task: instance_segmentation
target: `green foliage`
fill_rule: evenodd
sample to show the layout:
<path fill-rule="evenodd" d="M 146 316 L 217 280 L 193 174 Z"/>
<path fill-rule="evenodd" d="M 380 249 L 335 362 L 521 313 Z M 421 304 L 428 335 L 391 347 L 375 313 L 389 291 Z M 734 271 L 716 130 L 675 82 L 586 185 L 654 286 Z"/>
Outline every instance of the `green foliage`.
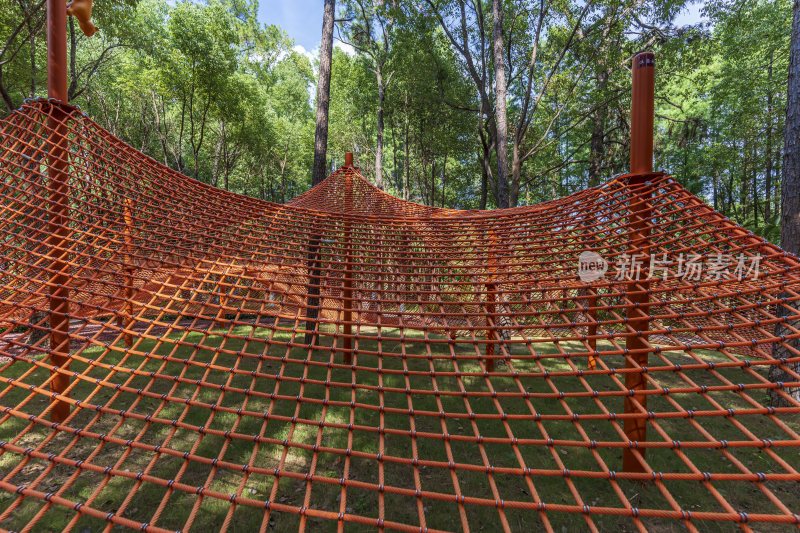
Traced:
<path fill-rule="evenodd" d="M 628 169 L 630 56 L 645 48 L 657 55 L 656 168 L 665 170 L 721 212 L 770 240 L 777 240 L 791 9 L 790 0 L 706 0 L 703 9 L 709 23 L 677 28 L 673 22 L 686 0 L 606 0 L 589 4 L 561 1 L 506 0 L 503 5 L 510 153 L 516 148 L 522 161 L 512 187 L 519 203 L 539 202 L 596 184 Z M 91 40 L 74 31 L 75 52 L 70 77 L 71 98 L 110 131 L 169 166 L 208 184 L 275 201 L 285 201 L 308 188 L 313 151 L 315 64 L 292 49 L 293 42 L 279 27 L 258 23 L 256 0 L 215 0 L 167 2 L 163 0 L 114 0 L 95 4 L 94 18 L 101 31 Z M 494 205 L 492 176 L 482 177 L 483 145 L 493 126 L 494 91 L 491 46 L 491 1 L 425 0 L 415 3 L 344 0 L 339 3 L 337 35 L 352 46 L 334 50 L 331 88 L 329 154 L 331 168 L 342 163 L 346 150 L 356 153 L 356 162 L 371 178 L 377 145 L 378 77 L 384 82 L 384 188 L 390 193 L 423 203 L 466 208 Z M 0 81 L 0 95 L 8 112 L 31 95 L 44 93 L 46 55 L 43 5 L 36 0 L 0 0 Z M 458 47 L 464 44 L 458 27 L 464 5 L 466 47 L 472 54 L 472 67 Z M 474 75 L 484 73 L 488 109 L 481 109 L 481 92 Z M 490 168 L 497 167 L 490 149 Z"/>
<path fill-rule="evenodd" d="M 309 60 L 291 50 L 293 42 L 276 26 L 261 25 L 256 19 L 257 3 L 251 0 L 211 0 L 199 3 L 186 0 L 173 4 L 157 0 L 97 2 L 93 14 L 100 31 L 91 39 L 75 34 L 75 75 L 70 74 L 71 98 L 110 131 L 169 166 L 199 180 L 223 188 L 278 201 L 303 190 L 308 182 L 309 154 L 313 147 L 313 120 L 309 90 L 315 79 Z M 45 48 L 40 29 L 34 29 L 36 68 L 30 66 L 30 39 L 19 44 L 23 49 L 3 67 L 5 89 L 14 108 L 31 92 L 43 94 Z M 10 28 L 14 21 L 11 16 L 0 29 Z M 43 12 L 35 21 L 43 23 Z"/>
<path fill-rule="evenodd" d="M 663 117 L 659 125 L 658 162 L 697 194 L 701 195 L 713 206 L 746 227 L 775 242 L 780 238 L 778 225 L 780 177 L 782 157 L 789 42 L 791 21 L 791 2 L 784 0 L 748 0 L 734 4 L 716 1 L 705 4 L 705 10 L 713 24 L 711 28 L 686 32 L 683 41 L 668 42 L 665 65 L 669 77 L 660 88 L 659 114 Z"/>

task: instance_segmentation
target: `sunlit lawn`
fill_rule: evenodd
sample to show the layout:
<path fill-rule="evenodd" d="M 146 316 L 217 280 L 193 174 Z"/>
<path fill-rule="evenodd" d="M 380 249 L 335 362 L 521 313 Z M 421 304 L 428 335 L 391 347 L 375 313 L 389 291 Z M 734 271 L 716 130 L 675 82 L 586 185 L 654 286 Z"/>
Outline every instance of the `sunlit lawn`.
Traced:
<path fill-rule="evenodd" d="M 90 406 L 75 414 L 66 424 L 211 458 L 272 469 L 279 465 L 285 447 L 238 439 L 226 439 L 160 423 L 150 423 L 109 414 L 98 415 L 93 405 L 105 405 L 198 426 L 305 443 L 346 449 L 351 432 L 344 428 L 320 427 L 225 413 L 176 401 L 166 402 L 78 380 L 70 395 Z M 281 346 L 291 339 L 291 332 L 241 326 L 227 334 L 251 337 L 249 341 L 222 337 L 223 330 L 190 333 L 179 346 L 177 334 L 160 341 L 136 338 L 133 353 L 126 356 L 119 343 L 108 348 L 94 345 L 79 354 L 109 364 L 223 385 L 232 374 L 205 368 L 205 363 L 264 373 L 323 381 L 379 385 L 379 373 L 341 368 L 301 364 L 310 350 Z M 265 510 L 184 492 L 117 476 L 104 483 L 104 474 L 75 468 L 30 458 L 12 481 L 25 486 L 44 474 L 36 488 L 124 517 L 170 529 L 182 529 L 192 515 L 192 530 L 218 530 L 230 519 L 234 531 L 254 531 L 263 525 Z M 59 432 L 41 450 L 133 472 L 147 471 L 150 475 L 262 501 L 271 497 L 275 477 L 217 468 L 162 454 L 154 461 L 152 451 L 134 449 Z M 85 375 L 161 394 L 229 407 L 313 420 L 322 419 L 324 406 L 245 394 L 109 370 L 97 367 Z M 347 461 L 343 454 L 318 453 L 289 446 L 282 469 L 325 476 L 337 481 L 332 484 L 281 477 L 273 501 L 295 506 L 302 506 L 310 486 L 309 507 L 339 513 L 340 484 Z M 602 471 L 596 458 L 588 448 L 519 446 L 526 467 L 559 470 L 557 456 L 569 470 Z M 737 511 L 775 513 L 779 512 L 754 483 L 713 482 L 713 486 Z M 663 485 L 684 510 L 725 511 L 708 489 L 698 482 L 668 481 Z M 71 524 L 75 532 L 101 531 L 108 523 L 53 505 L 33 528 L 37 531 L 60 530 Z M 545 438 L 583 440 L 572 421 L 510 422 L 510 426 L 516 438 Z M 1 492 L 0 512 L 15 507 L 0 527 L 21 531 L 42 508 L 44 501 Z M 574 477 L 569 479 L 585 505 L 623 507 L 608 480 Z M 657 484 L 619 480 L 619 486 L 635 508 L 672 509 Z M 426 497 L 422 502 L 427 527 L 461 530 L 458 505 Z M 566 480 L 559 475 L 531 479 L 540 499 L 551 504 L 578 504 Z M 476 436 L 469 419 L 443 419 L 436 416 L 415 416 L 416 432 Z M 43 425 L 13 441 L 29 423 L 10 417 L 0 424 L 0 440 L 35 448 L 51 433 Z M 385 494 L 385 520 L 420 525 L 416 497 Z M 454 371 L 452 360 L 383 356 L 380 364 L 387 369 L 419 371 Z M 742 472 L 719 450 L 682 449 L 700 471 L 736 473 Z M 462 396 L 411 395 L 414 411 L 468 412 Z M 457 483 L 463 495 L 495 500 L 486 472 L 457 470 Z M 348 487 L 345 512 L 377 518 L 379 501 L 376 491 Z M 551 383 L 563 392 L 587 390 L 576 377 L 526 377 L 521 382 L 530 393 L 552 393 Z M 17 387 L 0 398 L 0 407 L 19 405 L 23 412 L 39 415 L 47 406 L 48 398 Z M 754 472 L 780 472 L 782 467 L 759 448 L 735 448 L 728 452 Z M 522 475 L 493 475 L 501 500 L 535 501 Z M 418 467 L 422 490 L 457 494 L 449 468 Z M 471 531 L 494 531 L 500 529 L 498 510 L 492 506 L 465 505 Z M 656 472 L 690 472 L 673 449 L 648 450 L 647 461 Z M 748 440 L 728 418 L 697 418 L 696 423 L 717 439 Z M 706 440 L 688 419 L 659 419 L 658 424 L 676 441 Z M 385 485 L 414 489 L 414 466 L 384 461 Z M 760 438 L 785 439 L 778 426 L 766 416 L 742 416 L 736 418 Z M 350 458 L 349 479 L 378 484 L 380 464 L 373 459 Z M 537 511 L 505 509 L 508 524 L 516 531 L 537 531 L 543 524 Z M 325 385 L 280 380 L 278 394 L 308 398 L 325 398 Z M 443 439 L 416 438 L 418 459 L 448 461 L 448 447 Z M 493 466 L 520 467 L 511 445 L 485 443 L 482 448 Z M 449 447 L 454 462 L 484 465 L 478 443 L 451 441 Z M 235 373 L 228 385 L 269 394 L 276 390 L 276 380 Z M 16 362 L 2 373 L 37 386 L 46 380 L 49 372 Z M 539 363 L 531 359 L 513 359 L 515 371 L 570 370 L 566 360 L 542 358 Z M 412 459 L 412 439 L 407 435 L 386 434 L 383 454 Z M 586 530 L 586 519 L 579 514 L 548 512 L 547 517 L 557 531 Z M 610 421 L 580 422 L 589 439 L 600 441 L 621 440 Z M 631 518 L 592 514 L 592 521 L 603 531 L 634 531 Z M 353 430 L 351 449 L 379 453 L 379 433 Z M 301 518 L 296 514 L 273 512 L 266 523 L 274 531 L 296 531 Z M 765 484 L 791 509 L 800 509 L 797 486 L 770 482 Z M 476 421 L 481 436 L 507 438 L 509 434 L 500 419 Z M 377 410 L 352 409 L 353 424 L 375 428 L 382 424 Z M 564 405 L 554 398 L 531 398 L 535 410 L 543 414 L 565 414 Z M 350 406 L 329 406 L 323 420 L 347 425 L 351 418 Z M 583 414 L 602 412 L 593 398 L 566 399 L 571 410 Z M 686 408 L 707 409 L 712 407 L 700 394 L 678 394 L 673 398 Z M 397 330 L 382 330 L 381 353 L 401 353 Z M 498 408 L 491 397 L 469 397 L 473 412 L 498 414 Z M 602 448 L 596 451 L 611 470 L 621 470 L 621 449 Z M 555 344 L 513 345 L 512 354 L 556 353 Z M 644 518 L 644 525 L 656 531 L 684 531 L 678 521 Z M 406 353 L 426 354 L 422 333 L 406 331 Z M 407 414 L 384 414 L 384 426 L 409 431 L 411 418 Z M 408 410 L 409 395 L 385 391 L 382 405 Z M 492 376 L 489 383 L 497 392 L 520 392 L 513 378 Z M 653 376 L 665 387 L 688 386 L 677 372 L 660 372 Z M 505 413 L 531 414 L 524 400 L 499 399 Z M 721 384 L 710 370 L 684 372 L 699 385 Z M 489 391 L 489 384 L 481 375 L 461 378 L 467 391 Z M 585 376 L 591 389 L 619 390 L 608 376 Z M 308 517 L 307 531 L 335 531 L 336 521 Z M 773 452 L 800 470 L 800 450 L 777 447 Z M 0 475 L 20 464 L 23 456 L 7 452 L 0 455 Z M 329 401 L 351 402 L 351 388 L 328 386 Z M 341 362 L 341 355 L 321 348 L 310 354 L 310 361 Z M 735 393 L 722 393 L 713 397 L 733 408 L 750 407 Z M 383 387 L 407 387 L 405 375 L 382 373 Z M 357 389 L 355 401 L 379 406 L 379 392 Z M 718 370 L 734 383 L 754 382 L 742 369 Z M 411 389 L 434 390 L 430 376 L 409 376 Z M 648 408 L 656 412 L 675 410 L 664 397 L 650 396 Z M 460 390 L 455 377 L 436 376 L 438 390 Z M 737 529 L 733 523 L 698 523 L 704 532 Z M 379 360 L 375 355 L 355 354 L 358 366 L 376 368 Z M 461 373 L 482 371 L 477 360 L 457 360 Z M 475 352 L 475 345 L 460 338 L 455 349 L 460 356 Z M 622 396 L 602 400 L 610 411 L 622 412 Z M 358 340 L 359 352 L 377 351 L 376 340 Z M 686 353 L 669 353 L 671 362 L 693 363 Z M 345 531 L 373 531 L 375 527 L 349 523 Z M 225 350 L 274 357 L 270 359 L 215 351 L 220 346 Z M 716 361 L 726 360 L 722 354 L 702 351 L 701 356 Z M 607 366 L 624 366 L 621 356 L 605 358 Z M 781 531 L 781 526 L 757 524 L 756 531 Z M 75 360 L 70 368 L 82 374 L 87 364 Z M 171 361 L 137 355 L 148 351 L 153 356 L 171 355 Z M 783 421 L 800 431 L 800 421 L 786 417 Z M 434 344 L 439 353 L 449 353 L 447 344 Z M 333 344 L 332 336 L 323 335 L 320 344 Z M 361 328 L 363 335 L 375 335 L 375 328 Z M 563 350 L 579 350 L 578 346 L 562 343 Z M 652 441 L 660 438 L 655 429 L 649 428 Z M 583 369 L 586 359 L 575 359 L 574 364 Z M 184 357 L 202 365 L 183 364 Z M 651 366 L 664 364 L 653 357 Z"/>

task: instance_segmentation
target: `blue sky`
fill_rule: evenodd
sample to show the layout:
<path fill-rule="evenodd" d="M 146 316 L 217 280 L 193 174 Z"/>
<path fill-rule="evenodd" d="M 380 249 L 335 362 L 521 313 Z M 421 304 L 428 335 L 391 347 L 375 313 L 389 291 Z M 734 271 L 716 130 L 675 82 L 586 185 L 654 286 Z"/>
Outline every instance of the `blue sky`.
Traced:
<path fill-rule="evenodd" d="M 695 24 L 704 19 L 700 12 L 703 6 L 703 1 L 698 1 L 698 2 L 691 4 L 685 8 L 683 10 L 676 18 L 675 25 L 679 26 L 684 25 Z"/>
<path fill-rule="evenodd" d="M 302 46 L 305 52 L 315 52 L 319 45 L 321 37 L 322 13 L 323 0 L 260 0 L 258 13 L 260 22 L 270 24 L 277 24 L 295 40 L 296 45 Z M 701 20 L 700 13 L 703 4 L 702 0 L 685 8 L 675 21 L 677 25 L 693 24 Z"/>
<path fill-rule="evenodd" d="M 321 39 L 322 17 L 322 0 L 260 0 L 258 13 L 260 22 L 270 24 L 277 24 L 293 38 L 296 44 L 302 46 L 306 51 L 311 51 L 317 48 Z"/>

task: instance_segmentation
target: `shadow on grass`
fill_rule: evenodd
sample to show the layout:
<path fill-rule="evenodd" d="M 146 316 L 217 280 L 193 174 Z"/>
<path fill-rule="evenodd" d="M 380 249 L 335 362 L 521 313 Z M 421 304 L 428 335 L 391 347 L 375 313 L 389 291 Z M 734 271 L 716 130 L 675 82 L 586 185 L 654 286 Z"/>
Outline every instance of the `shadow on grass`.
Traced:
<path fill-rule="evenodd" d="M 75 358 L 70 370 L 108 384 L 76 380 L 69 396 L 81 400 L 85 408 L 74 410 L 68 426 L 241 465 L 326 476 L 334 483 L 315 482 L 222 468 L 64 432 L 17 417 L 6 417 L 0 424 L 0 440 L 100 466 L 136 472 L 242 497 L 338 513 L 343 492 L 338 482 L 347 473 L 349 479 L 378 484 L 382 470 L 385 485 L 414 490 L 417 477 L 423 491 L 488 499 L 622 508 L 619 492 L 635 507 L 672 510 L 668 495 L 686 510 L 725 511 L 710 488 L 698 482 L 666 481 L 662 485 L 581 477 L 533 476 L 528 484 L 523 476 L 410 464 L 411 459 L 500 467 L 582 471 L 621 470 L 621 448 L 554 447 L 470 442 L 424 437 L 420 433 L 527 439 L 585 440 L 621 441 L 618 432 L 609 420 L 533 420 L 531 410 L 522 398 L 475 396 L 477 392 L 519 393 L 522 385 L 536 413 L 563 415 L 566 407 L 582 415 L 623 410 L 623 398 L 544 398 L 536 394 L 620 390 L 608 375 L 566 376 L 461 376 L 461 384 L 471 395 L 433 395 L 432 391 L 461 391 L 459 384 L 452 359 L 401 358 L 397 330 L 382 330 L 383 340 L 359 339 L 354 363 L 361 369 L 327 367 L 342 358 L 328 349 L 286 348 L 289 332 L 242 327 L 169 336 L 157 341 L 138 337 L 130 354 L 120 345 L 86 347 L 75 355 L 116 368 L 91 367 Z M 119 516 L 169 529 L 217 530 L 230 525 L 234 530 L 255 531 L 265 524 L 273 531 L 297 531 L 299 515 L 265 510 L 118 476 L 111 476 L 6 451 L 0 455 L 0 472 L 13 484 L 32 486 Z M 775 457 L 800 469 L 800 455 L 795 448 L 736 448 L 725 453 L 710 449 L 649 449 L 646 458 L 653 471 L 690 472 L 686 459 L 702 472 L 739 473 L 736 461 L 754 472 L 783 472 Z M 230 408 L 337 424 L 401 430 L 383 437 L 383 455 L 407 459 L 401 463 L 271 444 L 199 433 L 185 428 L 95 412 L 94 405 L 225 431 L 372 454 L 382 453 L 379 432 L 237 415 L 159 398 L 161 394 Z M 768 416 L 658 419 L 658 428 L 675 441 L 747 440 L 737 421 L 759 438 L 788 438 Z M 410 524 L 448 530 L 461 530 L 460 507 L 453 501 L 383 493 L 384 520 Z M 462 509 L 472 531 L 496 531 L 504 517 L 513 531 L 535 531 L 544 527 L 542 515 L 533 510 L 499 510 L 492 505 L 467 505 Z M 734 383 L 753 383 L 755 378 L 737 368 L 650 374 L 662 387 L 719 385 L 724 378 Z M 779 512 L 755 483 L 714 482 L 712 487 L 738 512 Z M 571 371 L 564 358 L 518 358 L 530 354 L 558 354 L 558 344 L 511 344 L 511 363 L 517 372 Z M 0 527 L 23 530 L 45 507 L 45 501 L 0 491 L 0 513 L 8 513 Z M 34 531 L 57 531 L 71 525 L 75 531 L 101 531 L 108 523 L 53 505 L 35 522 Z M 50 400 L 25 388 L 3 386 L 0 403 L 39 416 Z M 343 504 L 346 512 L 377 519 L 381 502 L 378 491 L 349 487 Z M 349 402 L 415 411 L 490 414 L 492 418 L 413 416 L 417 439 L 410 437 L 412 416 L 349 406 Z M 48 380 L 48 371 L 18 361 L 4 369 L 3 375 L 36 386 Z M 465 356 L 480 354 L 480 347 L 461 338 L 453 345 L 460 373 L 483 372 L 478 361 Z M 545 518 L 558 532 L 587 529 L 584 515 L 548 511 Z M 636 526 L 629 517 L 591 514 L 590 521 L 602 531 L 633 531 Z M 790 509 L 800 509 L 800 497 L 793 484 L 769 482 L 764 485 Z M 709 395 L 691 394 L 670 396 L 685 409 L 712 409 Z M 407 355 L 426 354 L 428 347 L 421 333 L 406 332 L 404 345 Z M 725 408 L 750 407 L 743 397 L 732 391 L 710 395 Z M 302 399 L 317 398 L 345 404 L 329 405 L 243 394 L 232 387 Z M 644 517 L 644 527 L 660 531 L 683 530 L 679 522 Z M 676 410 L 665 396 L 650 396 L 648 408 L 658 413 Z M 309 531 L 334 531 L 336 521 L 307 517 Z M 662 355 L 675 363 L 693 363 L 691 356 L 675 352 Z M 732 524 L 705 522 L 704 531 L 727 531 Z M 156 397 L 115 390 L 113 383 L 153 393 Z M 401 389 L 383 392 L 346 386 L 350 383 Z M 624 367 L 622 356 L 603 356 L 608 367 Z M 122 372 L 121 368 L 157 373 L 162 379 Z M 501 421 L 499 413 L 529 416 L 528 420 Z M 724 361 L 722 353 L 700 352 L 705 360 Z M 375 527 L 349 524 L 346 531 L 373 531 Z M 330 331 L 325 331 L 319 344 L 335 344 Z M 649 421 L 650 440 L 664 438 Z M 432 344 L 437 353 L 448 353 L 448 344 Z M 780 531 L 777 525 L 759 525 L 759 531 Z M 377 372 L 378 367 L 388 371 L 408 369 L 412 374 Z M 577 351 L 581 348 L 562 341 L 561 349 Z M 282 380 L 248 375 L 254 370 Z M 795 430 L 800 429 L 798 420 L 783 420 Z M 405 387 L 432 394 L 405 394 Z M 375 328 L 361 328 L 363 335 L 375 335 Z M 509 368 L 501 362 L 496 371 L 503 373 Z M 216 385 L 199 387 L 194 380 Z M 247 373 L 230 373 L 230 367 Z"/>

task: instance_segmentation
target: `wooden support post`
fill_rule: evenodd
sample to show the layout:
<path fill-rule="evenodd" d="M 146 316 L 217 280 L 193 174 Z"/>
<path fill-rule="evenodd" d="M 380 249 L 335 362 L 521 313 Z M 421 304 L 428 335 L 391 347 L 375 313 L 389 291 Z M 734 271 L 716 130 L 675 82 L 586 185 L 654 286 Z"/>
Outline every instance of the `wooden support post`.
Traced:
<path fill-rule="evenodd" d="M 352 278 L 353 274 L 352 265 L 353 258 L 352 251 L 351 222 L 346 218 L 344 229 L 345 261 L 345 265 L 343 283 L 343 321 L 344 319 L 343 332 L 344 336 L 343 345 L 345 351 L 343 355 L 343 362 L 347 364 L 352 363 L 352 315 L 353 304 L 352 295 Z M 348 174 L 345 179 L 346 186 L 345 205 L 349 207 L 352 191 L 352 176 Z M 345 156 L 345 166 L 352 166 L 352 153 L 348 152 Z"/>
<path fill-rule="evenodd" d="M 51 270 L 49 288 L 50 363 L 54 366 L 66 371 L 69 366 L 69 276 L 66 271 L 68 264 L 67 250 L 68 222 L 68 162 L 66 114 L 59 106 L 52 106 L 48 120 L 49 137 L 48 156 L 49 216 L 48 227 L 49 237 L 47 241 Z M 66 36 L 66 3 L 62 0 L 47 0 L 47 54 L 48 96 L 66 103 L 68 99 L 67 85 Z M 69 414 L 70 404 L 65 401 L 52 399 L 51 418 L 52 422 L 63 422 Z M 69 376 L 63 372 L 52 376 L 50 387 L 52 393 L 64 394 L 69 385 Z"/>
<path fill-rule="evenodd" d="M 642 269 L 637 281 L 636 272 L 632 272 L 633 278 L 628 285 L 628 300 L 634 305 L 626 310 L 627 323 L 637 334 L 626 338 L 626 349 L 631 352 L 626 359 L 626 368 L 633 369 L 648 365 L 648 336 L 645 332 L 649 331 L 649 282 L 646 277 L 650 258 L 649 243 L 651 208 L 649 201 L 650 193 L 645 187 L 653 168 L 654 81 L 654 55 L 650 53 L 641 53 L 634 57 L 632 66 L 633 86 L 631 117 L 631 175 L 628 186 L 634 193 L 630 195 L 630 219 L 631 224 L 629 250 L 631 257 L 641 261 Z M 632 419 L 627 417 L 624 422 L 624 431 L 630 441 L 646 442 L 646 417 Z M 626 414 L 634 413 L 643 414 L 638 405 L 647 410 L 647 397 L 644 393 L 625 397 L 624 410 Z M 626 373 L 625 385 L 628 390 L 643 391 L 648 387 L 643 372 Z M 633 451 L 626 448 L 623 452 L 623 469 L 627 472 L 644 472 L 644 468 Z M 640 447 L 638 454 L 644 456 L 646 450 Z"/>
<path fill-rule="evenodd" d="M 130 331 L 124 334 L 124 343 L 126 348 L 132 347 L 133 343 L 133 335 L 131 332 L 134 326 L 133 311 L 134 279 L 135 270 L 133 266 L 133 242 L 132 229 L 133 225 L 132 212 L 133 200 L 127 197 L 124 201 L 124 221 L 125 225 L 124 234 L 125 252 L 124 256 L 125 270 L 125 278 L 124 297 L 125 299 L 124 312 L 126 319 L 125 328 Z"/>

